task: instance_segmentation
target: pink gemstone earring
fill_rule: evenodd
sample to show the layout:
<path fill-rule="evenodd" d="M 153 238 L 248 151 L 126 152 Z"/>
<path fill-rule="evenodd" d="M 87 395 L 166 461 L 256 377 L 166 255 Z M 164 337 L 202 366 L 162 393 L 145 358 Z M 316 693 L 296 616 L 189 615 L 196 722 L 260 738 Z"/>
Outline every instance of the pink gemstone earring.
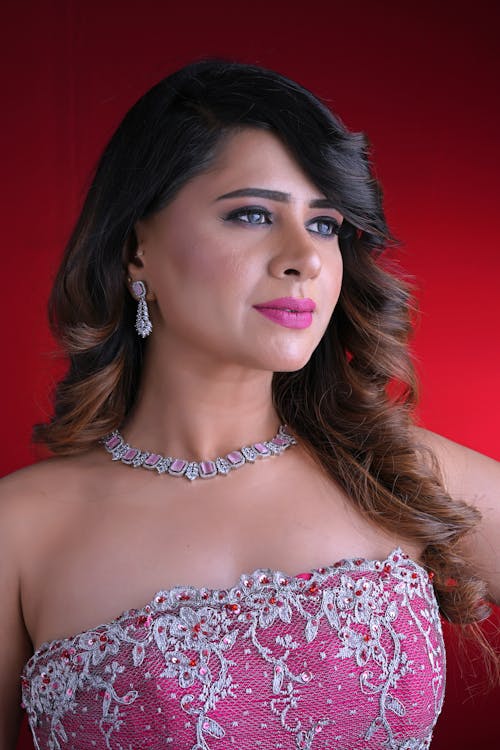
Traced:
<path fill-rule="evenodd" d="M 138 303 L 137 313 L 135 327 L 138 335 L 144 338 L 150 335 L 152 331 L 152 324 L 149 315 L 146 299 L 147 290 L 144 282 L 139 280 L 137 281 L 133 281 L 131 285 L 132 292 Z"/>

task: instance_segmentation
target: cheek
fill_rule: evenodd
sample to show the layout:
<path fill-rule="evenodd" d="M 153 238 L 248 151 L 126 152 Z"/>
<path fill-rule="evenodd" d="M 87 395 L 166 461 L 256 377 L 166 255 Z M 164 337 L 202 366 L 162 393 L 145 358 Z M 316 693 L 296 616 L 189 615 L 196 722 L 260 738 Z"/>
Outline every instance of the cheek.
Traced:
<path fill-rule="evenodd" d="M 341 255 L 339 251 L 331 261 L 324 265 L 322 270 L 323 276 L 322 298 L 323 300 L 322 312 L 320 317 L 321 323 L 320 325 L 325 331 L 337 304 L 342 286 L 343 266 Z"/>
<path fill-rule="evenodd" d="M 214 282 L 219 276 L 219 265 L 210 247 L 205 242 L 188 246 L 184 254 L 178 261 L 179 270 L 188 284 L 191 279 L 196 283 Z"/>
<path fill-rule="evenodd" d="M 218 278 L 222 265 L 218 260 L 211 244 L 200 239 L 178 238 L 171 236 L 163 245 L 161 252 L 158 257 L 155 270 L 163 276 L 167 276 L 171 280 L 174 287 L 196 285 L 204 285 L 209 282 L 214 283 Z"/>
<path fill-rule="evenodd" d="M 196 289 L 197 294 L 206 298 L 210 305 L 223 308 L 226 303 L 230 305 L 237 301 L 245 301 L 259 281 L 262 275 L 258 270 L 258 264 L 252 263 L 247 255 L 239 251 L 237 247 L 223 248 L 219 245 L 209 245 L 204 243 L 190 246 L 181 258 L 176 259 L 176 274 L 179 284 Z"/>
<path fill-rule="evenodd" d="M 332 301 L 332 304 L 336 302 L 340 293 L 342 284 L 343 270 L 343 262 L 340 250 L 338 249 L 328 266 L 328 286 Z"/>
<path fill-rule="evenodd" d="M 239 279 L 244 279 L 248 271 L 246 259 L 248 255 L 232 241 L 229 242 L 227 237 L 214 230 L 207 232 L 205 227 L 192 226 L 188 235 L 174 230 L 162 238 L 162 258 L 168 263 L 176 278 L 176 282 L 185 284 L 196 283 L 204 284 L 210 282 L 212 286 L 221 282 L 228 284 L 237 283 Z"/>

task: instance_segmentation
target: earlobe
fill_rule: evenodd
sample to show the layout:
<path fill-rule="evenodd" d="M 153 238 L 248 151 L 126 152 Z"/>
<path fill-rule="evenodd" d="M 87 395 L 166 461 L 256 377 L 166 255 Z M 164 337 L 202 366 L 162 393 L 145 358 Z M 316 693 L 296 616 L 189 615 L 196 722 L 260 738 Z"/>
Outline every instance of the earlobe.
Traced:
<path fill-rule="evenodd" d="M 143 259 L 145 253 L 138 240 L 134 230 L 127 240 L 125 244 L 123 253 L 124 267 L 127 277 L 128 289 L 132 296 L 137 299 L 133 291 L 132 286 L 134 282 L 140 281 L 144 283 L 147 290 L 146 301 L 155 301 L 155 295 L 150 291 L 148 282 L 144 279 L 145 273 L 145 267 Z"/>
<path fill-rule="evenodd" d="M 144 278 L 143 274 L 138 273 L 136 265 L 129 264 L 127 279 L 127 287 L 132 297 L 137 301 L 142 295 L 149 303 L 156 300 L 155 294 L 151 290 L 148 283 Z M 140 288 L 139 285 L 143 285 L 144 293 L 137 293 Z"/>
<path fill-rule="evenodd" d="M 143 261 L 145 254 L 143 243 L 143 229 L 137 223 L 125 243 L 123 253 L 124 265 L 127 276 L 128 287 L 129 291 L 134 299 L 139 299 L 134 293 L 133 284 L 139 282 L 143 284 L 146 291 L 144 299 L 150 302 L 155 301 L 156 297 L 151 290 L 149 281 L 145 279 L 146 273 L 145 263 Z"/>

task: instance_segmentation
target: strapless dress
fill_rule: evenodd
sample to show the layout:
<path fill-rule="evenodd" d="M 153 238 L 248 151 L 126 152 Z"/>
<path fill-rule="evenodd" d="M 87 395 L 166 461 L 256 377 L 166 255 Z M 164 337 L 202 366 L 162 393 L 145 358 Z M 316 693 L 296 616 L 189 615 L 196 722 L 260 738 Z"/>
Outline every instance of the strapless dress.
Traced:
<path fill-rule="evenodd" d="M 226 590 L 179 586 L 158 593 L 144 608 L 128 610 L 112 621 L 76 635 L 43 644 L 25 664 L 21 678 L 23 703 L 37 750 L 169 750 L 370 750 L 376 748 L 411 750 L 428 748 L 444 697 L 445 653 L 438 607 L 428 572 L 397 548 L 384 560 L 348 559 L 295 576 L 263 568 L 242 576 L 237 584 Z"/>

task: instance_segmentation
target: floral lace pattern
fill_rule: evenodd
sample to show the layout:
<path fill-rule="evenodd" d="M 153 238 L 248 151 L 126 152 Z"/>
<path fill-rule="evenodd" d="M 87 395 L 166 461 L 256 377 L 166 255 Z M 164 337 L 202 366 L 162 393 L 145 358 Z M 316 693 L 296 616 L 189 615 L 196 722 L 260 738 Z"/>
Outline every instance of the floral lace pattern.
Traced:
<path fill-rule="evenodd" d="M 445 655 L 438 609 L 428 572 L 397 549 L 385 561 L 351 559 L 295 576 L 265 569 L 241 577 L 239 583 L 226 591 L 181 586 L 160 592 L 142 610 L 128 610 L 113 621 L 77 635 L 42 645 L 25 665 L 21 678 L 23 701 L 37 750 L 172 748 L 176 750 L 276 749 L 301 750 L 388 748 L 392 750 L 422 750 L 429 747 L 432 730 L 443 703 Z"/>

